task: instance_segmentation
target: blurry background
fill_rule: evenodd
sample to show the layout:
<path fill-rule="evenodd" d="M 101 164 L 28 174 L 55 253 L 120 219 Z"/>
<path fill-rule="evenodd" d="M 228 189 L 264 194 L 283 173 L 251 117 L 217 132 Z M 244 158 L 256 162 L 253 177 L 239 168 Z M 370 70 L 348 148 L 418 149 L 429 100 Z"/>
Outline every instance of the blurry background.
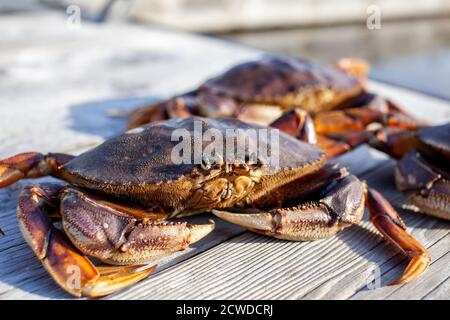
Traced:
<path fill-rule="evenodd" d="M 208 36 L 223 38 L 250 46 L 273 52 L 309 58 L 321 62 L 331 62 L 341 57 L 359 57 L 369 60 L 372 65 L 371 78 L 414 89 L 443 98 L 450 99 L 450 0 L 240 0 L 36 0 L 0 0 L 0 16 L 12 12 L 34 10 L 58 10 L 65 14 L 67 7 L 75 4 L 81 8 L 82 17 L 98 23 L 110 23 L 118 20 L 147 25 L 203 34 Z"/>

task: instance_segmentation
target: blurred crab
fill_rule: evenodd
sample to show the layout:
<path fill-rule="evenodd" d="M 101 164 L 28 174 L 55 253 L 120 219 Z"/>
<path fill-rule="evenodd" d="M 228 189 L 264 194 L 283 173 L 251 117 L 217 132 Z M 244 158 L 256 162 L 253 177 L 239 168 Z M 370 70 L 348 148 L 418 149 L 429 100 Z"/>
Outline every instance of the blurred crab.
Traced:
<path fill-rule="evenodd" d="M 63 289 L 76 296 L 99 297 L 126 287 L 144 278 L 153 270 L 154 266 L 144 265 L 149 260 L 183 249 L 202 238 L 214 229 L 214 223 L 195 225 L 185 222 L 167 222 L 166 219 L 210 211 L 218 217 L 262 234 L 288 240 L 303 241 L 326 238 L 349 226 L 359 223 L 364 212 L 366 194 L 371 220 L 384 236 L 412 259 L 404 273 L 395 283 L 408 282 L 421 274 L 427 267 L 431 259 L 426 249 L 409 235 L 403 222 L 393 208 L 378 192 L 370 189 L 343 168 L 326 163 L 323 151 L 312 145 L 300 141 L 275 129 L 248 124 L 235 119 L 211 119 L 196 117 L 189 117 L 156 122 L 124 133 L 80 155 L 25 153 L 0 161 L 0 187 L 5 187 L 21 179 L 50 175 L 67 182 L 38 184 L 25 187 L 21 193 L 17 209 L 19 224 L 24 238 L 50 274 Z M 199 123 L 203 134 L 211 129 L 227 138 L 229 128 L 247 141 L 241 158 L 237 157 L 237 147 L 229 154 L 222 148 L 217 149 L 214 157 L 202 154 L 199 163 L 192 162 L 175 164 L 172 154 L 179 142 L 173 139 L 174 130 L 181 130 L 187 135 L 188 148 L 206 150 L 209 141 L 195 138 L 195 129 Z M 252 146 L 262 143 L 270 148 L 279 147 L 278 160 L 274 163 L 269 155 L 252 153 Z M 258 139 L 246 129 L 266 129 L 270 136 L 279 134 L 278 142 L 258 134 Z M 69 268 L 74 266 L 79 269 L 80 279 L 78 287 L 71 284 Z M 93 257 L 113 266 L 96 267 L 86 256 Z M 55 221 L 60 221 L 63 227 L 58 227 Z"/>
<path fill-rule="evenodd" d="M 444 219 L 450 220 L 450 123 L 432 127 L 423 128 L 415 134 L 403 134 L 403 139 L 397 139 L 388 145 L 389 149 L 397 149 L 396 144 L 402 144 L 401 149 L 405 155 L 398 161 L 395 173 L 395 177 L 396 185 L 399 190 L 407 193 L 410 200 L 418 207 L 418 211 Z"/>
<path fill-rule="evenodd" d="M 307 60 L 285 57 L 267 57 L 260 60 L 239 64 L 220 75 L 206 81 L 194 91 L 174 97 L 162 102 L 137 109 L 132 112 L 132 118 L 128 124 L 127 130 L 154 121 L 196 115 L 213 118 L 220 117 L 232 117 L 251 123 L 270 125 L 274 123 L 299 121 L 298 126 L 308 125 L 305 136 L 303 129 L 301 138 L 308 143 L 317 143 L 326 153 L 328 158 L 344 153 L 362 143 L 370 141 L 375 134 L 375 130 L 385 126 L 407 128 L 413 130 L 418 129 L 422 124 L 391 102 L 379 96 L 367 92 L 365 87 L 366 77 L 369 67 L 365 61 L 350 59 L 341 59 L 334 65 L 327 66 L 316 64 Z M 288 116 L 301 119 L 287 120 Z"/>

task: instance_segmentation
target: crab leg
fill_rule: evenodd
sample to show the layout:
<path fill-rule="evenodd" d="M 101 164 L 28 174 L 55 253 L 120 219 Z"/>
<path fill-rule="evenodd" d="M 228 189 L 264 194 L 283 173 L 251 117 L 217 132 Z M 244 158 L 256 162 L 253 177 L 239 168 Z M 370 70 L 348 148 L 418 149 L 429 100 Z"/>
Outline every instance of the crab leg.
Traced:
<path fill-rule="evenodd" d="M 206 92 L 199 92 L 197 96 L 198 104 L 198 113 L 202 116 L 211 118 L 224 117 L 231 117 L 235 115 L 238 109 L 238 103 L 233 99 L 213 94 Z"/>
<path fill-rule="evenodd" d="M 448 205 L 450 201 L 450 183 L 448 175 L 441 169 L 432 164 L 416 152 L 412 151 L 402 158 L 398 163 L 395 170 L 395 180 L 397 189 L 407 193 L 408 198 L 422 211 L 434 216 L 444 219 L 450 220 Z"/>
<path fill-rule="evenodd" d="M 364 197 L 365 187 L 355 176 L 349 175 L 330 184 L 321 192 L 319 200 L 302 203 L 295 207 L 268 210 L 255 213 L 238 213 L 226 211 L 213 210 L 212 212 L 220 218 L 247 228 L 252 231 L 282 239 L 297 241 L 306 241 L 327 238 L 335 234 L 342 229 L 348 226 L 359 222 L 364 212 Z"/>
<path fill-rule="evenodd" d="M 415 119 L 390 101 L 376 95 L 365 93 L 354 99 L 353 105 L 347 105 L 338 110 L 325 111 L 317 114 L 314 118 L 314 124 L 318 137 L 318 145 L 326 151 L 328 158 L 367 142 L 374 147 L 395 157 L 399 157 L 411 148 L 413 132 L 423 126 L 424 123 Z"/>
<path fill-rule="evenodd" d="M 392 157 L 398 159 L 400 158 L 411 150 L 415 148 L 417 142 L 415 136 L 414 132 L 407 129 L 399 128 L 394 128 L 388 127 L 386 128 L 382 128 L 376 132 L 374 136 L 369 140 L 369 144 L 373 147 L 378 149 L 386 153 Z"/>
<path fill-rule="evenodd" d="M 368 62 L 364 60 L 352 58 L 341 58 L 333 65 L 337 68 L 341 70 L 358 78 L 362 78 L 362 79 L 366 78 L 369 71 L 370 67 Z"/>
<path fill-rule="evenodd" d="M 392 285 L 401 284 L 409 282 L 418 277 L 426 270 L 430 263 L 431 257 L 426 249 L 416 240 L 406 232 L 406 227 L 398 214 L 388 201 L 376 190 L 369 188 L 367 198 L 367 204 L 371 221 L 384 237 L 400 249 L 403 253 L 407 255 L 411 260 L 401 277 L 390 284 Z"/>
<path fill-rule="evenodd" d="M 10 185 L 23 178 L 34 178 L 48 175 L 57 174 L 60 166 L 73 159 L 73 156 L 59 153 L 50 153 L 45 155 L 35 152 L 31 152 L 27 153 L 22 153 L 0 161 L 0 188 Z"/>
<path fill-rule="evenodd" d="M 106 268 L 100 271 L 70 243 L 65 235 L 53 226 L 49 213 L 57 208 L 55 204 L 49 203 L 49 199 L 56 198 L 63 188 L 59 185 L 47 185 L 43 188 L 37 187 L 27 187 L 21 192 L 17 212 L 20 228 L 25 239 L 36 255 L 53 278 L 64 290 L 75 296 L 97 297 L 106 295 L 129 286 L 147 277 L 156 266 L 138 266 L 118 268 L 105 273 Z M 143 270 L 137 271 L 137 268 L 144 268 Z"/>
<path fill-rule="evenodd" d="M 317 138 L 315 130 L 313 121 L 309 114 L 305 111 L 300 109 L 294 109 L 287 112 L 270 124 L 271 127 L 277 128 L 286 133 L 308 143 L 313 144 L 317 144 Z"/>

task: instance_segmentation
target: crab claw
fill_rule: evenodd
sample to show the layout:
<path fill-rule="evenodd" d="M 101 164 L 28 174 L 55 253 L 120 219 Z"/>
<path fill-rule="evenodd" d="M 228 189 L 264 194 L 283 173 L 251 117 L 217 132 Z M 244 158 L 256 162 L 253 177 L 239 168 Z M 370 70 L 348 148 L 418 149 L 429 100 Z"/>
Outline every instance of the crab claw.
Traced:
<path fill-rule="evenodd" d="M 300 204 L 296 207 L 276 209 L 254 213 L 236 213 L 225 211 L 213 210 L 212 212 L 220 218 L 232 223 L 240 225 L 247 228 L 252 231 L 281 239 L 297 241 L 306 241 L 327 238 L 335 234 L 342 229 L 348 226 L 359 222 L 364 212 L 364 197 L 365 187 L 355 176 L 349 175 L 330 184 L 321 192 L 320 199 L 306 203 Z"/>
<path fill-rule="evenodd" d="M 137 219 L 108 205 L 104 202 L 99 202 L 93 197 L 75 189 L 66 189 L 61 200 L 61 212 L 64 229 L 71 242 L 84 253 L 95 257 L 107 263 L 125 265 L 139 263 L 164 256 L 176 251 L 185 250 L 189 245 L 201 239 L 214 229 L 214 223 L 211 219 L 206 225 L 193 225 L 186 222 L 165 222 Z"/>
<path fill-rule="evenodd" d="M 367 204 L 371 221 L 374 225 L 383 235 L 386 239 L 399 248 L 402 252 L 408 256 L 411 260 L 401 277 L 389 285 L 395 285 L 409 282 L 418 277 L 427 269 L 431 261 L 431 257 L 426 249 L 416 240 L 406 232 L 406 227 L 397 212 L 391 205 L 380 193 L 373 189 L 369 188 L 367 196 Z"/>
<path fill-rule="evenodd" d="M 20 228 L 25 239 L 51 276 L 64 290 L 75 296 L 100 297 L 125 288 L 147 277 L 155 267 L 143 263 L 150 259 L 168 254 L 183 249 L 202 238 L 214 228 L 214 222 L 203 225 L 192 225 L 185 223 L 164 223 L 139 220 L 112 207 L 108 207 L 105 201 L 99 202 L 94 197 L 90 197 L 75 189 L 71 189 L 59 184 L 43 184 L 24 188 L 20 196 L 17 212 Z M 92 256 L 109 263 L 119 265 L 128 265 L 121 267 L 95 267 L 86 255 Z M 60 215 L 64 232 L 56 229 L 50 217 L 56 213 Z"/>
<path fill-rule="evenodd" d="M 63 233 L 54 227 L 49 215 L 56 207 L 48 201 L 60 193 L 63 188 L 59 185 L 48 185 L 44 188 L 34 187 L 27 187 L 21 192 L 17 213 L 20 228 L 25 239 L 51 276 L 67 292 L 75 296 L 100 297 L 132 285 L 148 276 L 156 266 L 148 266 L 144 265 L 118 268 L 105 272 L 105 268 L 98 270 L 87 257 L 71 244 Z"/>

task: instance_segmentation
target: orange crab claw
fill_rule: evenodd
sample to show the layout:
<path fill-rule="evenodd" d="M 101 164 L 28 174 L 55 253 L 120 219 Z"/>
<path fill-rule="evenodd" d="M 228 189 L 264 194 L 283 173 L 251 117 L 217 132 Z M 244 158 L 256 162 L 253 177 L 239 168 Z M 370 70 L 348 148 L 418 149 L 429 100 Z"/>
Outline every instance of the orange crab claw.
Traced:
<path fill-rule="evenodd" d="M 397 212 L 387 200 L 376 190 L 369 188 L 367 194 L 367 208 L 368 206 L 371 221 L 378 230 L 382 233 L 384 237 L 397 247 L 406 255 L 411 259 L 407 267 L 401 277 L 391 283 L 390 285 L 395 285 L 409 282 L 418 277 L 427 269 L 431 261 L 431 257 L 426 249 L 416 240 L 406 232 L 406 227 Z"/>

